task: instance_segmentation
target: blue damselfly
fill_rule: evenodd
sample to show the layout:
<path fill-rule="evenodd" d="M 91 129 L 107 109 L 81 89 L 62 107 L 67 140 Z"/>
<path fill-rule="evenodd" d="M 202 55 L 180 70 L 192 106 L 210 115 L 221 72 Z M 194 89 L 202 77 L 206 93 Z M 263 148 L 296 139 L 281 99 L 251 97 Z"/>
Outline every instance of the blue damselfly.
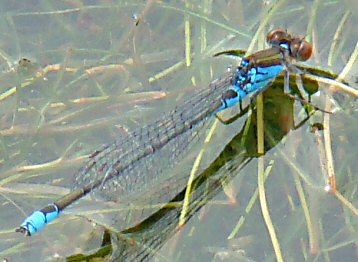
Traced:
<path fill-rule="evenodd" d="M 172 111 L 165 114 L 154 122 L 130 132 L 124 137 L 93 153 L 84 167 L 76 174 L 77 184 L 75 189 L 53 203 L 31 214 L 16 230 L 29 236 L 36 232 L 58 216 L 61 211 L 89 193 L 101 191 L 105 194 L 110 191 L 109 198 L 115 194 L 118 200 L 140 191 L 143 187 L 154 186 L 161 176 L 165 176 L 156 165 L 163 156 L 163 151 L 174 146 L 174 148 L 184 148 L 190 144 L 196 128 L 208 119 L 217 113 L 236 104 L 249 95 L 253 98 L 264 90 L 276 77 L 284 69 L 288 70 L 292 68 L 291 60 L 305 61 L 310 57 L 312 49 L 311 45 L 303 39 L 292 37 L 285 31 L 275 29 L 267 35 L 268 42 L 272 47 L 244 57 L 239 65 L 210 83 L 207 87 L 199 90 L 188 100 L 183 104 L 178 106 Z M 171 156 L 175 159 L 177 151 Z M 229 52 L 221 52 L 225 54 Z"/>

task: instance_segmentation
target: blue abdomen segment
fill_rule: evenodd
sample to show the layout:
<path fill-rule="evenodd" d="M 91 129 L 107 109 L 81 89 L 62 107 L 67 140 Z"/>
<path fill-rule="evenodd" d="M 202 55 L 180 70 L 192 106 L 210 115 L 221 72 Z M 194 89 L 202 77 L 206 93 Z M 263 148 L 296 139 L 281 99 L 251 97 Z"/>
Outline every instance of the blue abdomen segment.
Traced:
<path fill-rule="evenodd" d="M 43 228 L 45 224 L 50 222 L 54 219 L 59 215 L 60 211 L 57 205 L 53 204 L 52 204 L 40 210 L 38 210 L 34 212 L 28 217 L 23 222 L 20 227 L 20 230 L 25 231 L 28 236 L 29 236 Z"/>
<path fill-rule="evenodd" d="M 222 94 L 221 102 L 221 106 L 215 111 L 218 112 L 234 105 L 240 101 L 245 97 L 246 97 L 248 93 L 247 93 L 243 90 L 237 86 L 234 86 L 234 85 L 230 87 Z"/>

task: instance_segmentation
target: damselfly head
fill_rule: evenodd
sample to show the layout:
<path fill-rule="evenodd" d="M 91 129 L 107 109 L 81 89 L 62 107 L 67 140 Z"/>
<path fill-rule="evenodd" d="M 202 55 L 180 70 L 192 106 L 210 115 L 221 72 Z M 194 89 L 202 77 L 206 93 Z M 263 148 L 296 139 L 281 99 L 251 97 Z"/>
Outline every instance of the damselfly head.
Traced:
<path fill-rule="evenodd" d="M 282 44 L 284 44 L 291 40 L 291 35 L 287 33 L 287 31 L 283 29 L 274 29 L 267 33 L 266 40 L 266 42 L 272 46 L 279 46 Z"/>
<path fill-rule="evenodd" d="M 311 56 L 312 52 L 312 46 L 310 43 L 303 39 L 297 38 L 295 38 L 291 40 L 290 46 L 291 56 L 295 59 L 299 61 L 304 61 L 308 60 Z"/>
<path fill-rule="evenodd" d="M 309 59 L 312 53 L 312 45 L 308 42 L 302 38 L 295 37 L 290 35 L 286 30 L 282 29 L 274 29 L 267 33 L 266 39 L 267 43 L 271 45 L 272 46 L 277 46 L 283 49 L 288 50 L 289 50 L 290 54 L 291 57 L 299 61 L 305 61 Z"/>

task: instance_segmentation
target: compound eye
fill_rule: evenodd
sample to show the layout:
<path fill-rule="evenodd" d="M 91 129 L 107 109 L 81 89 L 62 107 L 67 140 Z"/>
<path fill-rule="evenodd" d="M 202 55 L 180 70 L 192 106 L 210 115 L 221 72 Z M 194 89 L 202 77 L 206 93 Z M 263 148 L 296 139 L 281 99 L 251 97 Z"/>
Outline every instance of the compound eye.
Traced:
<path fill-rule="evenodd" d="M 294 39 L 291 43 L 290 49 L 291 47 L 291 53 L 292 57 L 299 61 L 305 61 L 309 59 L 311 57 L 312 53 L 312 46 L 310 43 L 303 39 Z"/>
<path fill-rule="evenodd" d="M 279 29 L 274 29 L 269 32 L 268 33 L 266 37 L 266 42 L 271 45 L 274 46 L 278 46 L 284 42 L 285 43 L 287 43 L 291 38 L 291 36 L 285 31 L 287 30 Z"/>

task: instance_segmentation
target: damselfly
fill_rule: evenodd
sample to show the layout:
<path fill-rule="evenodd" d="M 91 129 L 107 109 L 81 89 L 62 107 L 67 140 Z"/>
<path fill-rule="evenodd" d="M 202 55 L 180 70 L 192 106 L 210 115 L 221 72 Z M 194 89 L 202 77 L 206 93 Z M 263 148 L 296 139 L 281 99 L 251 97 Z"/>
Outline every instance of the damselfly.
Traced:
<path fill-rule="evenodd" d="M 114 191 L 110 195 L 115 194 L 118 199 L 140 191 L 144 187 L 150 186 L 155 187 L 155 183 L 162 177 L 169 174 L 161 174 L 161 169 L 157 167 L 158 163 L 163 157 L 163 151 L 174 146 L 175 149 L 187 147 L 192 140 L 192 135 L 198 127 L 210 117 L 220 111 L 232 106 L 249 95 L 253 97 L 262 92 L 275 78 L 282 70 L 291 68 L 291 60 L 305 61 L 311 56 L 312 46 L 303 39 L 293 37 L 282 30 L 274 30 L 267 34 L 268 43 L 273 47 L 255 53 L 243 58 L 239 66 L 210 83 L 207 87 L 199 90 L 188 100 L 154 122 L 128 133 L 126 137 L 122 138 L 92 154 L 88 162 L 76 175 L 78 179 L 78 184 L 74 190 L 51 204 L 31 214 L 16 230 L 29 236 L 42 228 L 47 223 L 58 217 L 59 213 L 67 207 L 89 193 L 101 191 L 105 194 L 110 191 Z M 174 152 L 174 158 L 178 152 Z M 169 160 L 165 164 L 170 165 Z"/>

